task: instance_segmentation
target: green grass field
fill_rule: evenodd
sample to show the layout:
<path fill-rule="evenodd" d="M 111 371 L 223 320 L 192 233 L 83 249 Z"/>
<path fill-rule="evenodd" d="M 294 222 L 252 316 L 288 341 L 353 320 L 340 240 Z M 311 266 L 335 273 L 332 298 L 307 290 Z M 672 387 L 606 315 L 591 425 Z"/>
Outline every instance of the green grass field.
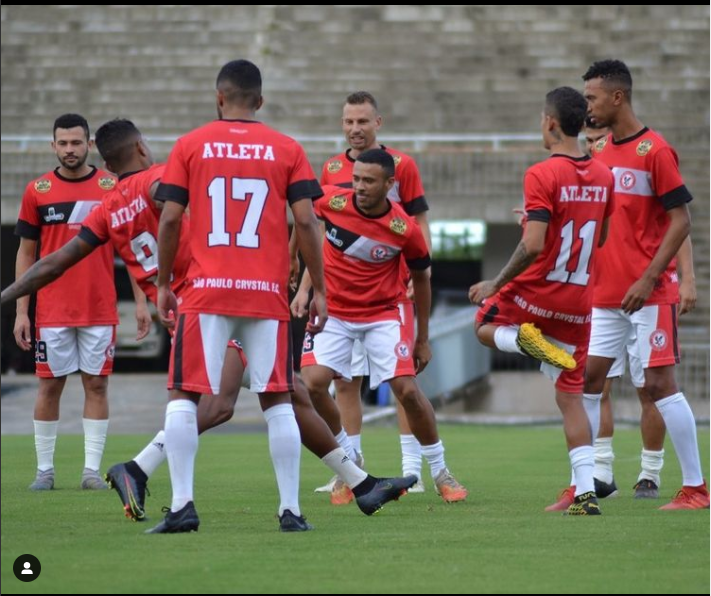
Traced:
<path fill-rule="evenodd" d="M 639 431 L 620 431 L 616 438 L 616 479 L 623 495 L 601 502 L 603 517 L 573 518 L 543 511 L 570 478 L 561 429 L 544 428 L 442 427 L 450 470 L 471 490 L 468 502 L 448 506 L 435 494 L 428 476 L 426 494 L 409 495 L 368 519 L 354 506 L 332 507 L 327 496 L 311 492 L 330 477 L 330 471 L 307 451 L 302 456 L 301 507 L 316 531 L 281 535 L 275 515 L 278 501 L 265 435 L 206 435 L 201 438 L 196 477 L 196 505 L 202 522 L 198 534 L 144 535 L 143 531 L 161 519 L 160 507 L 171 502 L 167 465 L 151 479 L 147 508 L 151 520 L 143 525 L 125 520 L 115 492 L 87 493 L 78 488 L 83 460 L 82 436 L 59 436 L 56 458 L 56 491 L 35 494 L 26 490 L 34 475 L 33 439 L 29 436 L 2 436 L 2 593 L 10 593 L 416 593 L 709 593 L 709 511 L 657 511 L 681 485 L 680 472 L 669 440 L 663 478 L 662 501 L 634 501 L 631 488 L 638 472 Z M 399 471 L 399 444 L 395 428 L 365 429 L 363 439 L 367 468 L 376 475 L 392 475 Z M 149 436 L 110 436 L 104 460 L 106 466 L 134 455 Z M 25 552 L 40 558 L 42 575 L 32 583 L 20 583 L 11 572 L 14 559 Z M 708 471 L 709 431 L 699 433 L 704 470 Z"/>

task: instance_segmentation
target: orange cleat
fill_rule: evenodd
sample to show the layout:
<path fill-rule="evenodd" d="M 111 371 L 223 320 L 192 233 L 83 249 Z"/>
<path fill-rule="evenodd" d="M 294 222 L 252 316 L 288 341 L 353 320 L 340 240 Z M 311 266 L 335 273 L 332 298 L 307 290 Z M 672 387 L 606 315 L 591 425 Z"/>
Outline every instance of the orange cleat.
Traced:
<path fill-rule="evenodd" d="M 544 510 L 548 512 L 555 511 L 566 511 L 575 501 L 575 489 L 577 488 L 573 485 L 563 490 L 559 495 L 558 500 L 554 503 L 544 508 Z"/>

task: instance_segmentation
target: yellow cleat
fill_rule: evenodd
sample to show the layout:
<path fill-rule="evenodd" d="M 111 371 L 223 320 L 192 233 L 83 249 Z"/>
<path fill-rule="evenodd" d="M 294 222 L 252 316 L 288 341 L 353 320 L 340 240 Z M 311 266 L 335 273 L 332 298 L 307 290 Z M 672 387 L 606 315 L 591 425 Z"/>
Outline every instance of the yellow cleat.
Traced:
<path fill-rule="evenodd" d="M 572 370 L 576 368 L 577 364 L 573 356 L 561 348 L 555 345 L 546 339 L 538 328 L 532 323 L 525 323 L 520 326 L 516 342 L 520 349 L 526 354 L 540 361 L 561 369 L 568 370 Z"/>

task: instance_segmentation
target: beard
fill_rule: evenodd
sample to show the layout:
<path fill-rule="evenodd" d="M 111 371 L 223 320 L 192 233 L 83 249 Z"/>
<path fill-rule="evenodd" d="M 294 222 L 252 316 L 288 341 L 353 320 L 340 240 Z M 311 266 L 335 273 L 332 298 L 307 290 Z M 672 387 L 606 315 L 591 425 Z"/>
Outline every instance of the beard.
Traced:
<path fill-rule="evenodd" d="M 66 158 L 58 158 L 61 165 L 68 170 L 73 171 L 77 170 L 83 167 L 87 160 L 88 156 L 88 151 L 83 155 L 74 155 L 75 161 L 67 161 Z"/>

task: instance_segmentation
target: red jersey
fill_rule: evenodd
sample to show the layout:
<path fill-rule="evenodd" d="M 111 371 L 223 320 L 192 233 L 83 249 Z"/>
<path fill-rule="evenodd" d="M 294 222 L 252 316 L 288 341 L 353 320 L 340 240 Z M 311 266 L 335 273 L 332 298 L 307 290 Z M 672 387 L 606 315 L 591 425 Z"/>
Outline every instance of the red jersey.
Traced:
<path fill-rule="evenodd" d="M 181 311 L 284 320 L 289 320 L 288 295 L 289 254 L 286 206 L 299 200 L 320 197 L 322 192 L 301 146 L 294 140 L 256 121 L 238 120 L 218 120 L 207 124 L 180 138 L 171 153 L 156 198 L 189 206 L 191 219 L 190 244 L 192 259 L 188 273 L 188 285 L 184 291 Z"/>
<path fill-rule="evenodd" d="M 411 269 L 423 270 L 430 266 L 430 256 L 421 230 L 415 221 L 406 214 L 400 205 L 388 201 L 389 209 L 382 215 L 375 217 L 364 214 L 357 206 L 354 191 L 330 188 L 324 197 L 314 203 L 316 214 L 325 221 L 326 235 L 323 252 L 329 314 L 346 321 L 363 322 L 399 319 L 398 303 L 401 290 L 401 279 L 399 269 L 401 257 Z"/>
<path fill-rule="evenodd" d="M 550 158 L 529 168 L 524 176 L 524 203 L 528 221 L 543 221 L 548 223 L 544 248 L 532 265 L 503 288 L 501 292 L 526 312 L 538 318 L 551 321 L 543 331 L 561 341 L 579 345 L 585 343 L 589 337 L 593 292 L 591 273 L 597 250 L 603 221 L 613 211 L 613 178 L 608 169 L 602 164 L 588 157 L 576 158 L 553 154 Z"/>
<path fill-rule="evenodd" d="M 644 129 L 630 138 L 615 142 L 610 135 L 593 146 L 593 156 L 612 170 L 615 182 L 616 213 L 610 225 L 610 234 L 601 252 L 596 271 L 594 306 L 604 308 L 619 308 L 627 291 L 642 275 L 657 252 L 669 225 L 667 211 L 692 200 L 679 171 L 677 153 L 661 136 L 648 128 Z M 659 278 L 645 305 L 678 303 L 679 297 L 675 260 L 673 260 Z"/>
<path fill-rule="evenodd" d="M 95 247 L 111 242 L 125 263 L 130 273 L 150 300 L 155 303 L 157 298 L 157 289 L 155 285 L 158 267 L 158 250 L 157 241 L 160 212 L 151 200 L 150 189 L 153 184 L 160 180 L 165 168 L 164 164 L 156 164 L 145 170 L 122 175 L 115 189 L 106 194 L 100 205 L 93 209 L 83 223 L 79 236 L 83 240 Z M 173 288 L 176 293 L 185 281 L 190 260 L 189 247 L 189 220 L 184 216 L 179 245 L 174 264 L 173 277 Z"/>
<path fill-rule="evenodd" d="M 59 174 L 58 168 L 29 183 L 25 189 L 15 233 L 22 238 L 39 241 L 41 258 L 59 249 L 78 234 L 81 224 L 90 211 L 99 204 L 104 194 L 115 186 L 117 180 L 106 172 L 93 167 L 91 173 L 79 179 L 69 179 Z M 95 252 L 67 271 L 58 279 L 38 291 L 35 322 L 38 327 L 80 327 L 118 324 L 112 248 L 107 246 Z"/>
<path fill-rule="evenodd" d="M 382 149 L 389 153 L 393 157 L 395 164 L 395 183 L 388 194 L 388 199 L 394 202 L 399 203 L 408 215 L 413 216 L 427 211 L 429 208 L 425 198 L 423 186 L 418 168 L 413 158 L 406 154 L 388 147 L 381 145 Z M 352 188 L 353 168 L 355 161 L 350 155 L 350 148 L 344 152 L 327 160 L 322 169 L 321 178 L 321 185 L 333 185 L 345 188 Z M 409 270 L 404 260 L 400 266 L 402 282 L 400 301 L 404 300 L 409 277 Z"/>

